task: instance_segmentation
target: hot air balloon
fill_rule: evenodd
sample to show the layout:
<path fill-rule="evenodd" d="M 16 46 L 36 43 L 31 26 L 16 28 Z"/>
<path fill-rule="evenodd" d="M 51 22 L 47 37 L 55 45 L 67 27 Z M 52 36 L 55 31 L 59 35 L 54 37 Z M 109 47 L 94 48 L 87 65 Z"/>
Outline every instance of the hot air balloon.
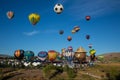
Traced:
<path fill-rule="evenodd" d="M 86 16 L 86 20 L 89 21 L 90 20 L 90 16 Z"/>
<path fill-rule="evenodd" d="M 61 55 L 58 51 L 57 54 L 57 60 L 61 60 L 62 58 L 62 53 Z"/>
<path fill-rule="evenodd" d="M 34 52 L 32 51 L 25 51 L 24 56 L 26 60 L 27 61 L 31 61 L 32 60 L 34 56 Z"/>
<path fill-rule="evenodd" d="M 73 61 L 74 54 L 73 50 L 72 52 L 71 49 L 67 49 L 65 53 L 65 57 L 69 64 L 71 65 L 72 59 Z"/>
<path fill-rule="evenodd" d="M 72 32 L 73 35 L 76 31 L 74 29 L 70 32 Z"/>
<path fill-rule="evenodd" d="M 45 51 L 41 51 L 38 53 L 38 57 L 41 61 L 45 61 L 48 55 L 49 54 Z"/>
<path fill-rule="evenodd" d="M 90 39 L 90 35 L 86 35 L 86 39 L 89 40 Z"/>
<path fill-rule="evenodd" d="M 86 59 L 86 53 L 87 53 L 85 49 L 83 47 L 79 47 L 75 52 L 75 59 L 79 61 L 80 62 L 84 62 Z"/>
<path fill-rule="evenodd" d="M 12 19 L 14 16 L 14 12 L 10 11 L 9 10 L 6 14 L 8 18 L 8 19 Z"/>
<path fill-rule="evenodd" d="M 59 33 L 61 35 L 65 32 L 62 30 L 60 30 Z"/>
<path fill-rule="evenodd" d="M 88 44 L 88 47 L 91 48 L 92 48 L 92 44 Z"/>
<path fill-rule="evenodd" d="M 53 50 L 49 50 L 48 53 L 48 59 L 52 62 L 56 59 L 57 55 L 57 52 Z"/>
<path fill-rule="evenodd" d="M 23 59 L 24 55 L 24 50 L 16 50 L 14 53 L 15 58 L 17 58 L 19 60 Z"/>
<path fill-rule="evenodd" d="M 75 26 L 74 28 L 75 32 L 77 32 L 81 29 L 80 28 L 79 26 Z"/>
<path fill-rule="evenodd" d="M 92 49 L 89 51 L 90 55 L 94 55 L 96 52 L 96 50 L 94 49 Z"/>
<path fill-rule="evenodd" d="M 40 16 L 38 14 L 34 13 L 30 14 L 28 17 L 30 22 L 34 25 L 38 23 L 40 19 Z"/>
<path fill-rule="evenodd" d="M 93 61 L 95 60 L 95 55 L 90 55 L 90 60 Z"/>
<path fill-rule="evenodd" d="M 88 52 L 90 53 L 90 57 L 91 61 L 94 61 L 95 57 L 96 50 L 94 49 L 92 49 Z"/>
<path fill-rule="evenodd" d="M 71 41 L 72 39 L 71 35 L 70 37 L 69 35 L 67 38 L 68 41 Z"/>
<path fill-rule="evenodd" d="M 67 49 L 70 51 L 73 51 L 72 45 L 71 47 L 70 45 Z"/>

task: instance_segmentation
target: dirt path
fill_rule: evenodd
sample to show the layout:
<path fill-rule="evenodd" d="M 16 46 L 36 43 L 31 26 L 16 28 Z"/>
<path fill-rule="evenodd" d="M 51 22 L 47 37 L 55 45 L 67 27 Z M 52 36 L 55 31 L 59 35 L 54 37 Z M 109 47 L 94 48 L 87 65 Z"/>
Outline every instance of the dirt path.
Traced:
<path fill-rule="evenodd" d="M 99 79 L 103 79 L 99 76 L 97 76 L 87 72 L 88 73 L 82 72 L 78 72 L 81 74 L 89 75 L 89 76 Z"/>
<path fill-rule="evenodd" d="M 29 70 L 21 69 L 23 70 L 16 71 L 9 73 L 5 74 L 8 75 L 12 75 L 7 77 L 3 80 L 44 80 L 43 76 L 42 71 L 38 69 Z"/>

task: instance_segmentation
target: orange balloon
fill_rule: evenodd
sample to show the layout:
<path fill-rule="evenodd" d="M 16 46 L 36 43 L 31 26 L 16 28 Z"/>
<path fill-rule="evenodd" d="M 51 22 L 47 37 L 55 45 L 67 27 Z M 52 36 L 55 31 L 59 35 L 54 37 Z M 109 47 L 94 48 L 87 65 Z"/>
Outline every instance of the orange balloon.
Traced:
<path fill-rule="evenodd" d="M 14 17 L 14 13 L 12 11 L 8 11 L 7 14 L 8 19 L 12 19 Z"/>

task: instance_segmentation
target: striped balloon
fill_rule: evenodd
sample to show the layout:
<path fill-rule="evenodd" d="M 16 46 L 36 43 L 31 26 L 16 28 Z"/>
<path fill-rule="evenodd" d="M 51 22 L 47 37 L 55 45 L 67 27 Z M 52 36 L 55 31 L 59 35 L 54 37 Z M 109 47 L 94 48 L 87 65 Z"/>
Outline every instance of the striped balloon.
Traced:
<path fill-rule="evenodd" d="M 24 50 L 16 50 L 14 53 L 15 58 L 20 59 L 18 60 L 23 59 L 24 55 Z"/>

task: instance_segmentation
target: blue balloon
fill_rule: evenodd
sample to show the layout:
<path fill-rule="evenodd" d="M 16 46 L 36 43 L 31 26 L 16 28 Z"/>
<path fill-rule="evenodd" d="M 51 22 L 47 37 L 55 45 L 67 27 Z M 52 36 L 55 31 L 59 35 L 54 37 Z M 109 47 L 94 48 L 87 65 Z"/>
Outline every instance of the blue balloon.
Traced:
<path fill-rule="evenodd" d="M 45 61 L 46 57 L 47 59 L 48 53 L 45 51 L 41 51 L 38 53 L 38 57 L 41 61 Z"/>

